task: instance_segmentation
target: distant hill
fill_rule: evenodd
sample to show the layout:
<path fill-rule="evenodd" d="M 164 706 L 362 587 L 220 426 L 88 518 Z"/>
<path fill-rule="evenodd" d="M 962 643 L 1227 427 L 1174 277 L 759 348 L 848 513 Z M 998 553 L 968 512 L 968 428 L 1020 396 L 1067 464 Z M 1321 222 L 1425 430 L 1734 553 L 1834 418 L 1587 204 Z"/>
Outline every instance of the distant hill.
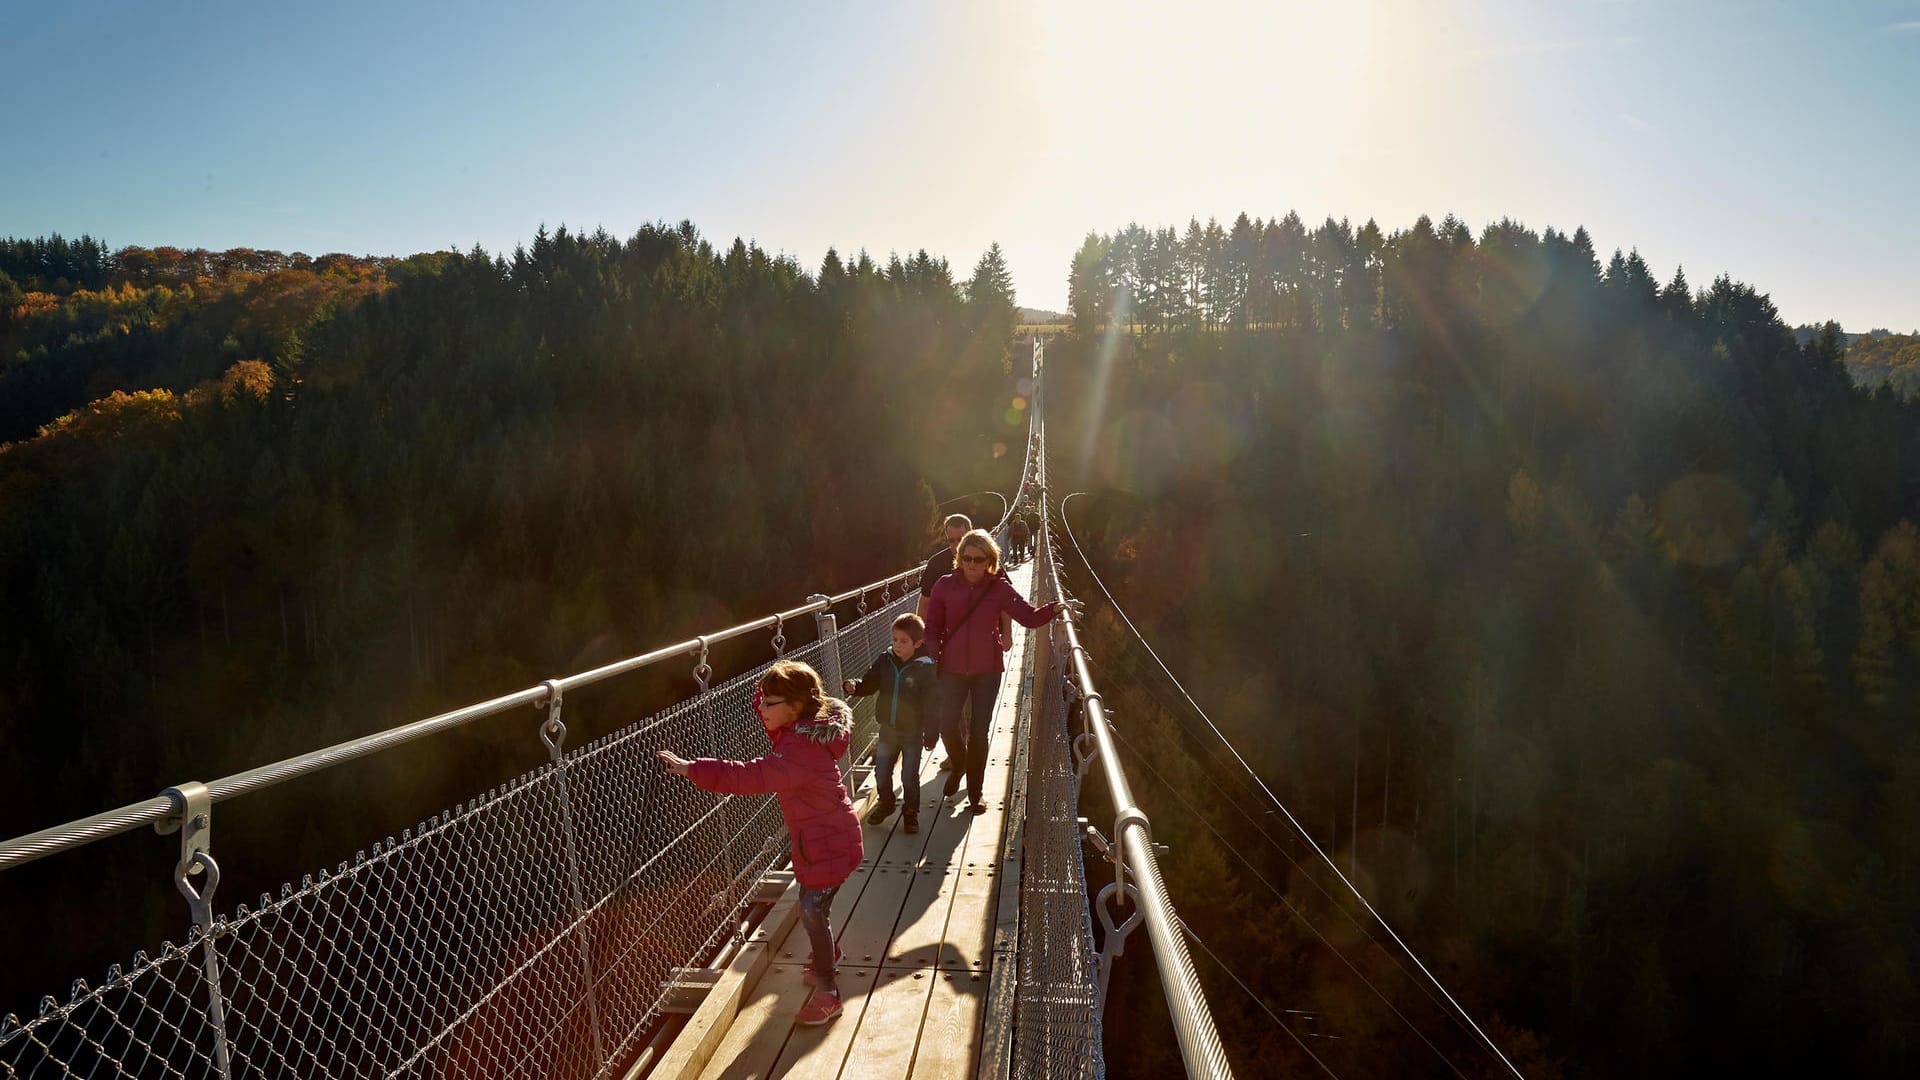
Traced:
<path fill-rule="evenodd" d="M 1018 308 L 1019 314 L 1019 320 L 1021 324 L 1050 324 L 1067 322 L 1067 316 L 1063 313 L 1023 306 Z"/>
<path fill-rule="evenodd" d="M 1886 328 L 1875 328 L 1863 333 L 1840 331 L 1846 345 L 1852 346 L 1864 340 L 1883 339 L 1905 336 L 1920 336 L 1920 329 L 1915 330 L 1906 335 L 1900 335 Z M 1797 344 L 1804 346 L 1821 332 L 1823 326 L 1811 324 L 1803 324 L 1793 328 L 1793 334 Z"/>
<path fill-rule="evenodd" d="M 1903 397 L 1909 397 L 1920 391 L 1920 334 L 1888 334 L 1877 331 L 1870 335 L 1853 335 L 1845 355 L 1845 364 L 1855 383 L 1871 389 L 1888 383 Z"/>

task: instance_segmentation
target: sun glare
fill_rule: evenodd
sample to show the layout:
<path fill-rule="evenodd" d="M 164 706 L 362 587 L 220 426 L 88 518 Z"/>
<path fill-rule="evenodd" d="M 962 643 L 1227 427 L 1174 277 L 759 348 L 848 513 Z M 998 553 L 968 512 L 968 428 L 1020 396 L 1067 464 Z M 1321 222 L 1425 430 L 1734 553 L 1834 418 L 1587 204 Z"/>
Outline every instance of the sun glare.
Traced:
<path fill-rule="evenodd" d="M 1381 79 L 1366 77 L 1372 3 L 1315 3 L 1296 0 L 1207 0 L 1187 5 L 1099 0 L 1047 5 L 1039 18 L 1048 70 L 1041 107 L 1056 110 L 1061 129 L 1110 147 L 1123 135 L 1149 151 L 1129 164 L 1190 170 L 1193 157 L 1157 152 L 1168 146 L 1205 144 L 1209 153 L 1238 143 L 1251 153 L 1292 142 L 1318 143 L 1341 128 L 1369 94 L 1382 92 Z"/>

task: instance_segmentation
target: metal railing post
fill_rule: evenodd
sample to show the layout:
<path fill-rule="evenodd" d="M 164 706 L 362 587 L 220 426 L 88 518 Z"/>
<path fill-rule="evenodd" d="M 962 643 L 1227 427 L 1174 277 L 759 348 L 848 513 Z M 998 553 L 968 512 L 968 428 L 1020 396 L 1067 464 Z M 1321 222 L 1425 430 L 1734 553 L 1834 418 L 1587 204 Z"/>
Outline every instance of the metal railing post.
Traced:
<path fill-rule="evenodd" d="M 193 920 L 201 938 L 203 976 L 208 992 L 208 1021 L 214 1032 L 214 1065 L 221 1080 L 229 1080 L 232 1074 L 224 997 L 218 953 L 214 943 L 215 929 L 211 900 L 220 880 L 220 869 L 210 853 L 210 819 L 212 800 L 206 783 L 192 782 L 168 789 L 162 794 L 174 807 L 172 815 L 154 824 L 155 831 L 163 835 L 180 832 L 180 857 L 173 874 L 176 886 L 188 902 Z M 196 889 L 191 878 L 204 873 L 205 885 Z"/>
<path fill-rule="evenodd" d="M 602 1030 L 603 1025 L 592 958 L 594 942 L 582 885 L 575 828 L 573 820 L 564 744 L 566 730 L 562 717 L 562 693 L 556 681 L 550 680 L 544 684 L 549 696 L 546 702 L 547 715 L 540 725 L 539 737 L 549 751 L 559 796 L 563 843 L 570 897 L 580 930 L 578 940 L 578 958 L 583 989 L 589 1012 L 589 1019 L 597 1066 L 604 1071 L 607 1059 Z"/>
<path fill-rule="evenodd" d="M 838 634 L 837 620 L 831 609 L 831 598 L 822 593 L 808 597 L 808 602 L 826 605 L 814 614 L 818 639 L 821 644 L 821 675 L 830 695 L 838 696 L 843 679 Z"/>

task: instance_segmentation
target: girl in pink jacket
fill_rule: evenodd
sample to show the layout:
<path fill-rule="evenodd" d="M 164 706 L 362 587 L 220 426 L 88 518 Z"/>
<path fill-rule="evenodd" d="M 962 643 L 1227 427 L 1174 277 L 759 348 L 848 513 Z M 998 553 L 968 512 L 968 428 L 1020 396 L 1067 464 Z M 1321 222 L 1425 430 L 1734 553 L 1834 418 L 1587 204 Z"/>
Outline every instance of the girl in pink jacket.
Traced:
<path fill-rule="evenodd" d="M 833 896 L 863 859 L 862 830 L 841 777 L 838 760 L 847 750 L 852 730 L 852 711 L 845 702 L 826 696 L 820 676 L 804 662 L 778 661 L 758 680 L 755 707 L 772 744 L 769 754 L 747 762 L 704 759 L 688 761 L 665 749 L 656 752 L 670 774 L 685 776 L 702 790 L 738 795 L 774 793 L 788 827 L 795 878 L 800 886 L 799 917 L 810 939 L 813 957 L 805 980 L 817 989 L 795 1019 L 802 1025 L 824 1024 L 842 1012 L 835 970 L 838 954 L 828 919 Z"/>

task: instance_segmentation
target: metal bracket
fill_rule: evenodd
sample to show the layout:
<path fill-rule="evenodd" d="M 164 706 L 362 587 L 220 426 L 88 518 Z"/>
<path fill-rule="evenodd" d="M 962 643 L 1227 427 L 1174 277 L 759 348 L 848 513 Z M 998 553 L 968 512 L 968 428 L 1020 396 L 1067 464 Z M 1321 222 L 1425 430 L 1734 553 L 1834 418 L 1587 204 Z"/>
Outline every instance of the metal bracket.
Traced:
<path fill-rule="evenodd" d="M 536 707 L 544 705 L 548 714 L 539 727 L 539 736 L 542 742 L 549 750 L 551 759 L 557 765 L 561 762 L 567 730 L 562 719 L 562 692 L 557 680 L 547 680 L 543 685 L 547 695 L 544 701 L 536 703 Z"/>
<path fill-rule="evenodd" d="M 1116 850 L 1113 860 L 1116 867 L 1115 887 L 1124 886 L 1124 877 L 1126 852 L 1125 845 L 1125 830 L 1134 825 L 1140 829 L 1147 844 L 1151 847 L 1153 843 L 1150 822 L 1146 814 L 1136 806 L 1129 806 L 1119 811 L 1116 815 L 1113 838 L 1113 843 Z"/>
<path fill-rule="evenodd" d="M 771 641 L 771 644 L 777 658 L 784 658 L 786 639 L 784 632 L 784 617 L 780 615 L 775 615 L 776 622 Z"/>
<path fill-rule="evenodd" d="M 163 835 L 181 832 L 181 854 L 173 875 L 177 888 L 187 900 L 196 926 L 201 931 L 202 971 L 208 995 L 208 1019 L 213 1030 L 215 1075 L 228 1080 L 232 1073 L 218 954 L 215 944 L 212 899 L 220 881 L 220 868 L 210 853 L 211 795 L 205 783 L 191 782 L 167 789 L 163 794 L 172 804 L 172 813 L 155 824 L 155 831 Z M 196 890 L 190 878 L 204 872 L 205 884 Z"/>
<path fill-rule="evenodd" d="M 1097 967 L 1097 1007 L 1103 1012 L 1113 959 L 1123 954 L 1125 938 L 1144 920 L 1138 890 L 1128 882 L 1105 886 L 1097 896 L 1094 905 L 1104 931 Z M 1116 895 L 1122 895 L 1132 910 L 1126 919 L 1115 925 L 1108 903 Z M 1125 864 L 1117 863 L 1122 874 Z"/>
<path fill-rule="evenodd" d="M 1086 773 L 1098 755 L 1098 738 L 1093 732 L 1084 732 L 1075 736 L 1072 743 L 1072 754 L 1074 760 L 1077 780 L 1084 779 Z"/>
<path fill-rule="evenodd" d="M 198 782 L 191 782 L 166 789 L 163 794 L 173 803 L 172 813 L 154 825 L 155 831 L 165 836 L 178 831 L 181 835 L 180 857 L 174 872 L 175 883 L 193 910 L 195 921 L 205 929 L 211 927 L 211 898 L 220 880 L 220 870 L 210 853 L 210 829 L 211 797 L 206 784 Z M 189 878 L 202 873 L 206 874 L 206 886 L 197 890 Z"/>
<path fill-rule="evenodd" d="M 696 637 L 698 659 L 693 671 L 693 676 L 698 684 L 699 690 L 702 694 L 706 693 L 709 687 L 709 680 L 713 672 L 712 666 L 708 663 L 709 651 L 705 635 Z"/>
<path fill-rule="evenodd" d="M 1116 861 L 1112 845 L 1099 831 L 1096 827 L 1090 824 L 1086 818 L 1078 818 L 1077 823 L 1084 841 L 1093 847 L 1102 858 L 1110 863 Z"/>

